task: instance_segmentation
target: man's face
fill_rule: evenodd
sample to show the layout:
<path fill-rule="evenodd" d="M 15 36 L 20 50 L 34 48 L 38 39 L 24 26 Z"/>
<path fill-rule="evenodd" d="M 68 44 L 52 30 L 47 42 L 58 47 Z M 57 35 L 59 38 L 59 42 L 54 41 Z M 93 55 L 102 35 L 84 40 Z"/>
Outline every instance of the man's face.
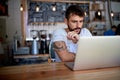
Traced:
<path fill-rule="evenodd" d="M 84 17 L 80 17 L 77 15 L 70 15 L 69 20 L 67 20 L 67 23 L 69 31 L 74 31 L 78 34 L 80 34 L 81 29 L 83 25 L 83 21 Z"/>
<path fill-rule="evenodd" d="M 111 29 L 115 32 L 116 30 L 116 28 Z"/>

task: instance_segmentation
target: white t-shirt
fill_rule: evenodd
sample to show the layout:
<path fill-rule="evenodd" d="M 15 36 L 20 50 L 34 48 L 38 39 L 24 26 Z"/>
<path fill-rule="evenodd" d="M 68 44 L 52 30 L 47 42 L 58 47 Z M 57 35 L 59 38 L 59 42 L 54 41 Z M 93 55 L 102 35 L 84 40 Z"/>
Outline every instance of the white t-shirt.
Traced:
<path fill-rule="evenodd" d="M 52 42 L 59 41 L 64 41 L 66 44 L 68 51 L 71 52 L 76 53 L 77 49 L 77 44 L 73 43 L 72 40 L 68 40 L 66 36 L 67 36 L 67 33 L 63 27 L 62 29 L 58 29 L 53 32 L 52 41 Z M 84 28 L 83 29 L 82 27 L 81 32 L 79 35 L 80 37 L 85 36 L 92 36 L 92 35 L 89 31 L 88 29 Z M 55 53 L 56 62 L 61 62 L 61 61 L 57 54 Z"/>

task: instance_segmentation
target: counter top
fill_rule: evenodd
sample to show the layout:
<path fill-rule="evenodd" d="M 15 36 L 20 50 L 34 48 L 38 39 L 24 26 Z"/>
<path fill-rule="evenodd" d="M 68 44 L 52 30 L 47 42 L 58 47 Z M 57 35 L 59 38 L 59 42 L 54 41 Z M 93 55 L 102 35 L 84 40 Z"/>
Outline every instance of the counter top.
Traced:
<path fill-rule="evenodd" d="M 0 80 L 119 80 L 120 78 L 120 67 L 109 68 L 99 69 L 87 70 L 77 71 L 73 71 L 68 68 L 63 64 L 65 63 L 44 63 L 42 64 L 36 64 L 26 65 L 16 66 L 0 67 Z"/>

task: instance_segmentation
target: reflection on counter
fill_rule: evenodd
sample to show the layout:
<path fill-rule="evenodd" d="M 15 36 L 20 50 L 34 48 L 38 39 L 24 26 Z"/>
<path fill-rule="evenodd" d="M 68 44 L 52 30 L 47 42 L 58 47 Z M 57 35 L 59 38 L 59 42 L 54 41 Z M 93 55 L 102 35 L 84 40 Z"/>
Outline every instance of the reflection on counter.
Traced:
<path fill-rule="evenodd" d="M 46 54 L 42 55 L 15 55 L 14 57 L 14 61 L 16 65 L 19 65 L 30 64 L 43 63 L 48 62 L 49 54 Z"/>

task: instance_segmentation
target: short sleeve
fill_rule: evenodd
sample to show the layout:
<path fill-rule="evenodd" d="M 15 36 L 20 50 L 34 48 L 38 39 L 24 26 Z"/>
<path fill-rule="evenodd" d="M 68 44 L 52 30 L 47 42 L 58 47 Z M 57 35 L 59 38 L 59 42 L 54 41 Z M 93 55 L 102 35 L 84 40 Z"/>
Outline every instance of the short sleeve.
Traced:
<path fill-rule="evenodd" d="M 53 30 L 52 40 L 53 42 L 58 41 L 65 41 L 66 39 L 66 33 L 64 29 L 59 29 L 54 31 Z"/>
<path fill-rule="evenodd" d="M 84 36 L 91 37 L 93 35 L 91 33 L 88 29 L 84 28 L 81 30 L 80 36 Z"/>

